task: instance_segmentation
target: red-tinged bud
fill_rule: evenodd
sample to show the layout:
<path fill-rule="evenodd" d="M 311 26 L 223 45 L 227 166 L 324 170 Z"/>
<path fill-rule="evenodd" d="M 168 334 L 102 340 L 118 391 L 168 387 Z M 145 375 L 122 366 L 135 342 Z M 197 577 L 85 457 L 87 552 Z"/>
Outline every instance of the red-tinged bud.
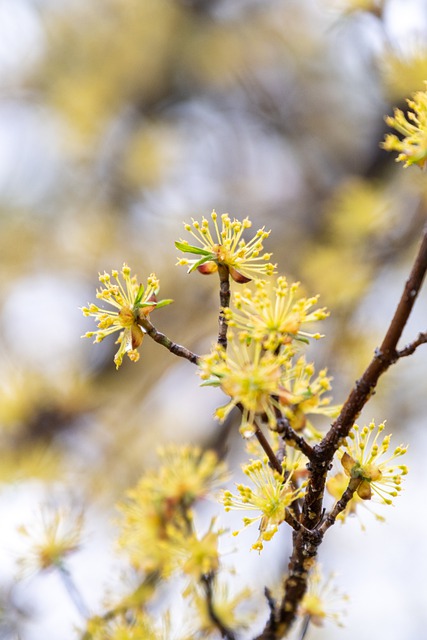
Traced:
<path fill-rule="evenodd" d="M 156 307 L 156 304 L 154 304 L 149 306 L 141 308 L 140 311 L 144 316 L 148 316 Z M 153 294 L 148 298 L 147 302 L 152 302 L 157 303 L 157 298 L 155 294 Z"/>
<path fill-rule="evenodd" d="M 297 409 L 294 414 L 295 415 L 291 416 L 289 420 L 292 428 L 297 432 L 301 431 L 305 428 L 307 423 L 307 419 L 304 413 L 301 411 Z"/>
<path fill-rule="evenodd" d="M 357 493 L 360 498 L 364 500 L 370 500 L 372 496 L 372 490 L 370 484 L 370 482 L 366 480 L 363 480 L 359 486 L 357 490 Z"/>
<path fill-rule="evenodd" d="M 284 406 L 288 406 L 292 404 L 293 396 L 288 390 L 280 386 L 278 396 L 280 405 Z"/>
<path fill-rule="evenodd" d="M 148 316 L 156 307 L 156 304 L 152 304 L 154 305 L 144 306 L 138 309 L 138 317 L 140 318 L 144 318 Z M 157 303 L 157 298 L 155 294 L 153 293 L 147 300 L 147 302 L 152 302 Z"/>
<path fill-rule="evenodd" d="M 356 462 L 353 457 L 352 457 L 346 452 L 344 452 L 341 459 L 341 463 L 345 471 L 347 476 L 351 476 L 352 469 L 356 466 Z"/>
<path fill-rule="evenodd" d="M 237 283 L 243 284 L 251 281 L 251 278 L 249 278 L 245 276 L 239 272 L 233 267 L 229 265 L 229 272 L 233 280 Z"/>
<path fill-rule="evenodd" d="M 197 267 L 197 269 L 201 274 L 205 275 L 209 275 L 216 272 L 218 268 L 217 264 L 213 261 L 209 261 Z"/>
<path fill-rule="evenodd" d="M 144 334 L 142 330 L 138 325 L 134 324 L 131 329 L 132 346 L 132 350 L 134 350 L 138 348 L 141 344 L 143 340 Z"/>

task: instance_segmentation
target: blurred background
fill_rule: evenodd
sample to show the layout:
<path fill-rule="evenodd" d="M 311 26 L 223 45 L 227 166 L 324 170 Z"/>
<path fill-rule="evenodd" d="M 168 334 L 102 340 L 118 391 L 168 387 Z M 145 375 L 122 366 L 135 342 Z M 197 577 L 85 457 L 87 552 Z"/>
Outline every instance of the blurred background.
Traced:
<path fill-rule="evenodd" d="M 123 561 L 115 555 L 116 503 L 155 459 L 155 447 L 162 442 L 190 442 L 217 448 L 227 435 L 228 462 L 237 469 L 245 454 L 234 429 L 225 432 L 211 417 L 222 398 L 210 389 L 201 389 L 193 367 L 146 339 L 137 364 L 126 361 L 117 373 L 113 363 L 114 339 L 95 346 L 79 337 L 95 325 L 78 308 L 94 300 L 99 273 L 128 263 L 143 281 L 153 270 L 161 281 L 161 297 L 176 301 L 155 315 L 156 328 L 198 353 L 206 352 L 216 337 L 218 282 L 177 268 L 174 241 L 184 235 L 182 222 L 209 216 L 212 209 L 240 219 L 249 216 L 255 228 L 273 229 L 266 246 L 289 280 L 302 280 L 307 295 L 319 294 L 332 313 L 322 328 L 326 337 L 309 352 L 319 369 L 327 365 L 334 378 L 334 402 L 342 402 L 381 340 L 401 292 L 426 219 L 427 176 L 416 167 L 404 169 L 378 147 L 387 129 L 383 118 L 427 81 L 427 0 L 57 0 L 0 0 L 0 389 L 1 495 L 0 639 L 72 640 L 85 625 L 54 574 L 18 571 L 17 559 L 27 552 L 18 525 L 33 526 L 42 504 L 67 502 L 86 511 L 84 544 L 69 562 L 74 579 L 92 613 L 101 613 L 106 592 L 115 592 Z M 307 639 L 422 638 L 427 622 L 423 584 L 427 564 L 424 546 L 427 442 L 426 353 L 422 348 L 387 374 L 361 420 L 385 420 L 397 443 L 409 443 L 410 476 L 396 506 L 387 510 L 385 524 L 364 513 L 365 533 L 357 520 L 330 530 L 319 556 L 326 572 L 336 571 L 340 589 L 351 597 L 344 628 L 310 629 Z M 232 557 L 241 581 L 259 582 L 258 632 L 268 614 L 262 595 L 263 585 L 277 582 L 290 554 L 285 536 L 277 536 L 261 557 L 249 550 L 255 530 L 234 539 Z M 426 328 L 427 295 L 423 290 L 404 338 L 409 341 Z M 235 529 L 238 521 L 221 513 L 222 524 Z"/>

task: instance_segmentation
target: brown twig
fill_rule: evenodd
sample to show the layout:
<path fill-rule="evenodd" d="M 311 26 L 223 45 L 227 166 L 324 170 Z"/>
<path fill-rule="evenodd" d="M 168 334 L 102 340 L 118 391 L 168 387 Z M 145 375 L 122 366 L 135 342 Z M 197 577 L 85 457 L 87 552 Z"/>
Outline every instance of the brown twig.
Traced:
<path fill-rule="evenodd" d="M 228 326 L 223 309 L 228 308 L 230 303 L 230 295 L 231 297 L 230 287 L 229 270 L 226 265 L 218 264 L 218 271 L 220 282 L 220 309 L 218 322 L 219 326 L 218 335 L 218 344 L 222 346 L 226 349 L 227 347 L 227 330 Z"/>
<path fill-rule="evenodd" d="M 397 357 L 399 358 L 408 356 L 413 354 L 418 347 L 422 344 L 427 343 L 427 332 L 423 332 L 425 333 L 420 333 L 416 339 L 408 345 L 402 349 L 397 351 Z"/>
<path fill-rule="evenodd" d="M 194 364 L 198 364 L 201 357 L 192 352 L 185 347 L 173 342 L 164 334 L 157 330 L 148 318 L 142 314 L 138 319 L 138 324 L 142 327 L 149 337 L 169 350 L 170 352 L 179 357 L 185 358 Z"/>
<path fill-rule="evenodd" d="M 420 247 L 394 315 L 381 345 L 375 352 L 373 359 L 361 377 L 356 383 L 342 407 L 340 414 L 329 431 L 320 443 L 314 447 L 315 456 L 311 481 L 309 485 L 305 503 L 305 517 L 304 524 L 309 528 L 316 525 L 322 512 L 323 493 L 327 470 L 340 443 L 349 433 L 361 411 L 373 393 L 380 377 L 393 364 L 399 359 L 397 345 L 420 290 L 427 268 L 427 226 L 424 231 Z"/>
<path fill-rule="evenodd" d="M 295 448 L 302 452 L 310 461 L 314 455 L 313 447 L 301 436 L 290 426 L 288 419 L 282 416 L 277 421 L 277 431 L 281 436 L 286 443 L 291 445 Z"/>
<path fill-rule="evenodd" d="M 334 524 L 339 514 L 343 512 L 352 498 L 355 492 L 362 481 L 362 477 L 350 478 L 348 486 L 341 497 L 336 503 L 330 513 L 327 514 L 323 519 L 322 523 L 317 529 L 323 534 Z"/>
<path fill-rule="evenodd" d="M 269 460 L 271 467 L 276 470 L 279 474 L 283 474 L 283 468 L 281 464 L 264 434 L 258 424 L 254 421 L 255 432 L 255 436 L 266 454 Z"/>

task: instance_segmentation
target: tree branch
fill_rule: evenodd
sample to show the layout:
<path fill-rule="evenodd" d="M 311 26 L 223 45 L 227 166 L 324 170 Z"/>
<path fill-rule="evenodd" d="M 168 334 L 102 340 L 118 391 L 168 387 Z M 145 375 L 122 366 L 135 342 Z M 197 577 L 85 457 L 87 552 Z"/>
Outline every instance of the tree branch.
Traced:
<path fill-rule="evenodd" d="M 400 358 L 413 352 L 419 345 L 426 341 L 425 334 L 421 334 L 413 343 L 401 351 L 397 351 L 397 345 L 419 292 L 427 270 L 427 227 L 425 227 L 420 247 L 395 312 L 380 348 L 376 350 L 372 360 L 361 377 L 355 384 L 341 410 L 340 414 L 320 443 L 314 446 L 309 465 L 310 477 L 303 505 L 300 529 L 293 532 L 293 551 L 290 559 L 288 576 L 285 581 L 285 592 L 281 602 L 271 614 L 263 631 L 255 640 L 277 640 L 283 638 L 295 620 L 298 606 L 307 588 L 308 572 L 316 557 L 318 548 L 327 529 L 334 524 L 337 516 L 346 506 L 358 487 L 351 480 L 347 489 L 332 511 L 322 524 L 323 499 L 326 477 L 332 463 L 333 457 L 341 442 L 349 433 L 361 411 L 373 393 L 381 375 Z"/>
<path fill-rule="evenodd" d="M 269 460 L 271 467 L 277 471 L 280 475 L 284 472 L 281 464 L 274 452 L 267 439 L 258 424 L 254 421 L 255 432 L 255 436 L 266 454 Z"/>
<path fill-rule="evenodd" d="M 230 289 L 229 270 L 226 265 L 218 264 L 218 270 L 220 281 L 220 310 L 218 322 L 219 326 L 218 339 L 218 343 L 226 349 L 227 347 L 227 330 L 228 326 L 223 309 L 229 307 L 231 294 Z"/>
<path fill-rule="evenodd" d="M 277 421 L 277 431 L 282 437 L 286 443 L 291 445 L 302 452 L 310 461 L 313 458 L 314 454 L 313 448 L 302 436 L 298 435 L 290 425 L 288 419 L 282 416 Z"/>
<path fill-rule="evenodd" d="M 208 611 L 209 617 L 212 622 L 217 628 L 220 633 L 221 633 L 221 637 L 227 640 L 235 640 L 235 636 L 234 632 L 224 625 L 216 613 L 214 608 L 213 597 L 213 583 L 215 577 L 213 573 L 202 575 L 201 579 L 204 589 L 206 597 Z"/>
<path fill-rule="evenodd" d="M 416 339 L 408 345 L 402 349 L 397 351 L 397 357 L 399 358 L 408 356 L 413 354 L 418 347 L 422 344 L 427 343 L 427 332 L 423 332 L 425 333 L 420 333 Z"/>
<path fill-rule="evenodd" d="M 326 515 L 318 529 L 323 535 L 336 521 L 336 519 L 341 512 L 343 512 L 352 498 L 355 492 L 362 481 L 362 478 L 358 477 L 359 478 L 351 478 L 349 482 L 348 486 L 341 497 L 336 503 L 330 513 Z"/>
<path fill-rule="evenodd" d="M 138 319 L 138 324 L 142 327 L 149 337 L 166 348 L 176 356 L 184 358 L 197 365 L 201 357 L 192 352 L 185 347 L 173 342 L 164 334 L 158 331 L 146 316 L 140 315 Z"/>
<path fill-rule="evenodd" d="M 322 511 L 323 495 L 327 471 L 340 442 L 348 435 L 362 409 L 373 394 L 379 378 L 393 364 L 399 359 L 397 345 L 420 290 L 427 268 L 427 227 L 425 227 L 421 243 L 415 260 L 394 315 L 381 345 L 375 352 L 373 359 L 359 380 L 357 380 L 342 408 L 340 414 L 322 441 L 314 447 L 314 456 L 312 460 L 312 475 L 307 490 L 304 506 L 304 525 L 308 528 L 313 528 L 319 521 Z"/>

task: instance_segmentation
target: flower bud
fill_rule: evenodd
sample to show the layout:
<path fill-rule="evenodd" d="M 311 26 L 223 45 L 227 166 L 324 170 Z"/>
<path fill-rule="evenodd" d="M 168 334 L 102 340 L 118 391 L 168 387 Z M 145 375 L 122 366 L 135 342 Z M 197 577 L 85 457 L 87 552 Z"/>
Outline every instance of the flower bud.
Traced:
<path fill-rule="evenodd" d="M 209 261 L 197 267 L 197 269 L 201 274 L 205 275 L 209 275 L 216 272 L 218 268 L 217 264 L 213 261 Z"/>

